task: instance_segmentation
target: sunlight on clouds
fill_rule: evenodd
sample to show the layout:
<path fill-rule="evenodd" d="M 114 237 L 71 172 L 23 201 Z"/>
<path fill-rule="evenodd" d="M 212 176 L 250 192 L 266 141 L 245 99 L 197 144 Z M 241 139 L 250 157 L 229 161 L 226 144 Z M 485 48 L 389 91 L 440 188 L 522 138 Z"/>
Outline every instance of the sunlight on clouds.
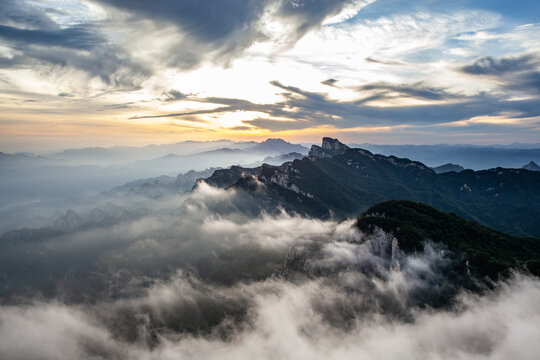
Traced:
<path fill-rule="evenodd" d="M 540 24 L 506 18 L 503 12 L 461 7 L 435 11 L 413 4 L 407 9 L 392 10 L 392 5 L 376 16 L 362 11 L 374 0 L 349 1 L 343 6 L 329 7 L 325 18 L 318 18 L 320 9 L 307 8 L 306 12 L 282 14 L 282 2 L 271 2 L 259 12 L 243 15 L 260 17 L 242 19 L 248 32 L 256 33 L 253 39 L 235 31 L 221 38 L 207 29 L 195 25 L 183 27 L 176 17 L 150 12 L 155 18 L 106 1 L 74 0 L 33 1 L 29 4 L 42 11 L 54 26 L 64 29 L 81 25 L 98 44 L 96 49 L 64 48 L 62 44 L 35 44 L 31 38 L 26 47 L 2 42 L 0 46 L 0 69 L 0 108 L 3 134 L 24 132 L 10 120 L 24 120 L 56 124 L 66 136 L 78 136 L 91 128 L 97 142 L 113 133 L 125 142 L 162 132 L 165 138 L 204 139 L 282 136 L 291 140 L 343 131 L 307 118 L 340 119 L 338 106 L 360 100 L 358 105 L 384 108 L 452 104 L 456 101 L 443 98 L 424 98 L 411 92 L 393 92 L 387 89 L 358 92 L 363 85 L 377 84 L 420 89 L 435 89 L 456 98 L 492 96 L 505 101 L 534 101 L 536 93 L 507 87 L 513 77 L 476 76 L 459 71 L 464 66 L 485 55 L 500 58 L 540 53 Z M 526 121 L 503 115 L 474 117 L 452 123 L 453 128 L 475 124 L 499 124 L 522 126 Z M 309 128 L 283 131 L 259 128 L 248 122 L 258 119 L 273 121 L 305 121 L 297 126 Z M 210 114 L 177 115 L 181 113 L 227 108 L 227 101 L 269 106 L 284 104 L 280 112 L 266 113 L 264 106 L 230 106 L 227 111 Z M 391 131 L 390 127 L 361 127 L 356 130 L 342 129 L 346 132 L 365 131 L 378 132 Z M 303 98 L 307 93 L 315 97 L 298 102 L 287 102 L 288 98 Z M 10 66 L 17 58 L 29 58 L 22 65 Z M 328 110 L 317 107 L 317 98 L 323 98 Z M 318 24 L 303 23 L 312 15 Z M 191 35 L 202 30 L 202 39 Z M 293 88 L 299 89 L 300 94 L 288 90 Z M 285 85 L 281 89 L 274 81 Z M 15 25 L 21 29 L 28 25 Z"/>
<path fill-rule="evenodd" d="M 507 113 L 496 116 L 481 116 L 473 117 L 469 119 L 445 124 L 441 125 L 456 126 L 468 126 L 476 124 L 508 125 L 521 126 L 528 126 L 538 124 L 540 120 L 540 116 L 536 117 L 517 117 L 521 115 L 520 113 Z"/>
<path fill-rule="evenodd" d="M 259 118 L 267 118 L 270 116 L 268 114 L 260 112 L 246 111 L 238 111 L 234 112 L 224 113 L 219 113 L 203 116 L 202 115 L 203 120 L 205 118 L 213 122 L 213 124 L 217 126 L 221 126 L 226 128 L 238 126 L 246 126 L 245 121 L 253 120 Z"/>

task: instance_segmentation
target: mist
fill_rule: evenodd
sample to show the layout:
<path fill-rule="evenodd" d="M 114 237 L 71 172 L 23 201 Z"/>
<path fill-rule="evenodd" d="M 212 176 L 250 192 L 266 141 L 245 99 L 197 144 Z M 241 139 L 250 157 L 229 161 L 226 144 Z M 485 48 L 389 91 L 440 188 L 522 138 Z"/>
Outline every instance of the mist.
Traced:
<path fill-rule="evenodd" d="M 189 141 L 172 144 L 152 145 L 141 147 L 124 147 L 69 149 L 60 152 L 38 154 L 20 153 L 10 154 L 0 153 L 0 233 L 19 228 L 48 226 L 55 219 L 51 219 L 51 209 L 65 209 L 79 207 L 81 203 L 94 202 L 96 195 L 113 189 L 129 191 L 137 181 L 141 184 L 158 182 L 168 188 L 161 195 L 172 195 L 190 190 L 193 186 L 196 179 L 210 176 L 215 169 L 228 167 L 233 165 L 258 166 L 264 162 L 276 164 L 300 157 L 307 152 L 307 148 L 278 139 L 269 139 L 262 142 L 235 142 L 227 140 L 201 142 Z"/>
<path fill-rule="evenodd" d="M 132 215 L 44 236 L 3 237 L 0 267 L 2 282 L 0 318 L 0 357 L 14 359 L 87 359 L 258 358 L 311 359 L 374 358 L 503 359 L 511 355 L 524 359 L 534 359 L 540 350 L 534 341 L 540 334 L 540 280 L 529 275 L 516 273 L 505 279 L 483 281 L 471 280 L 474 286 L 456 285 L 449 277 L 455 259 L 451 251 L 427 239 L 421 252 L 403 253 L 393 235 L 379 230 L 366 235 L 355 228 L 353 219 L 342 222 L 308 218 L 277 209 L 269 212 L 262 210 L 255 197 L 241 190 L 222 190 L 200 183 L 192 193 L 150 200 L 145 203 L 147 211 L 136 214 L 137 201 L 115 204 L 118 212 L 130 211 Z"/>

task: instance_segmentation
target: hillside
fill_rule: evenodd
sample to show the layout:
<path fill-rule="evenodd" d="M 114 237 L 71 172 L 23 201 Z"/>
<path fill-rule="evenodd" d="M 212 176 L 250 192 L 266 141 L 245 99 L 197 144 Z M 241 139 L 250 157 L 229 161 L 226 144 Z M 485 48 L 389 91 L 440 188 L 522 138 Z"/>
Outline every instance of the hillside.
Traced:
<path fill-rule="evenodd" d="M 426 240 L 441 244 L 453 251 L 462 255 L 461 260 L 462 269 L 469 269 L 481 276 L 495 277 L 500 273 L 507 273 L 510 268 L 525 269 L 536 275 L 540 275 L 540 239 L 515 237 L 491 229 L 469 220 L 462 219 L 454 214 L 441 212 L 432 207 L 425 204 L 408 201 L 389 201 L 375 205 L 362 214 L 356 224 L 359 229 L 365 232 L 372 232 L 376 227 L 391 233 L 398 239 L 400 248 L 407 252 L 422 250 Z"/>

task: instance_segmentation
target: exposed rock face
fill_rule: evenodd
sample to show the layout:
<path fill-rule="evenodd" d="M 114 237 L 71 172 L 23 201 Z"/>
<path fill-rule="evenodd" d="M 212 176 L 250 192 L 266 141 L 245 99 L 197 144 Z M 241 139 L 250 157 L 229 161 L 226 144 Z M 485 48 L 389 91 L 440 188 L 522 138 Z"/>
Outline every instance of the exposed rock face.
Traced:
<path fill-rule="evenodd" d="M 294 183 L 295 180 L 299 180 L 301 177 L 298 172 L 298 170 L 294 168 L 293 163 L 285 163 L 283 166 L 279 167 L 270 166 L 265 164 L 262 167 L 260 175 L 260 180 L 267 183 L 272 183 L 277 185 L 285 189 L 293 191 L 298 194 L 306 196 L 312 199 L 313 195 L 303 191 Z"/>
<path fill-rule="evenodd" d="M 341 151 L 342 152 L 348 149 L 350 148 L 346 145 L 342 143 L 337 139 L 329 138 L 331 137 L 323 137 L 322 142 L 322 148 L 325 149 Z"/>
<path fill-rule="evenodd" d="M 330 138 L 325 136 L 322 141 L 322 146 L 313 145 L 309 153 L 309 157 L 331 158 L 336 155 L 341 154 L 350 148 L 341 142 L 337 139 Z"/>
<path fill-rule="evenodd" d="M 309 157 L 288 162 L 278 166 L 264 165 L 255 169 L 233 168 L 216 172 L 207 182 L 215 186 L 224 187 L 232 186 L 244 189 L 256 189 L 259 203 L 279 206 L 297 213 L 322 218 L 330 216 L 345 217 L 354 216 L 376 203 L 398 198 L 424 202 L 465 217 L 473 217 L 494 228 L 522 236 L 537 236 L 540 232 L 537 220 L 540 209 L 538 187 L 540 172 L 534 172 L 523 169 L 507 169 L 499 168 L 482 171 L 468 170 L 439 174 L 422 163 L 408 159 L 372 153 L 366 150 L 357 148 L 350 149 L 336 140 L 325 137 L 322 146 L 313 146 Z M 500 223 L 502 218 L 520 219 L 516 222 Z"/>

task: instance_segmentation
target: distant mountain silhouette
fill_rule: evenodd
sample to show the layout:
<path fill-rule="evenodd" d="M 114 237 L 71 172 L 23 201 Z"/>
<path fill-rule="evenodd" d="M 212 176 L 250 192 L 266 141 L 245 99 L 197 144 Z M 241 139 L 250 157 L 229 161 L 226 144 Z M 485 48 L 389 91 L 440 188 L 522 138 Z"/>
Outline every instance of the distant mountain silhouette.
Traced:
<path fill-rule="evenodd" d="M 540 171 L 540 166 L 535 163 L 534 161 L 530 161 L 529 163 L 523 166 L 522 165 L 522 169 L 524 169 L 532 171 Z"/>
<path fill-rule="evenodd" d="M 449 163 L 447 164 L 431 168 L 433 170 L 438 174 L 449 172 L 460 172 L 464 170 L 465 170 L 462 166 L 454 164 Z"/>

